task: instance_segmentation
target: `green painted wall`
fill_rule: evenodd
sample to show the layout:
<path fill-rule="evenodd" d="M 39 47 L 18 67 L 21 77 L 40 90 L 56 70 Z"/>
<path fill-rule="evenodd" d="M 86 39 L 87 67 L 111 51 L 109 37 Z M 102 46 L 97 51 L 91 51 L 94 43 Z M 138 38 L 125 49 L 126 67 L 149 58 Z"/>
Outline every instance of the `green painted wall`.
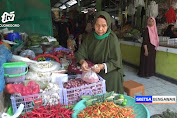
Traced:
<path fill-rule="evenodd" d="M 122 44 L 121 43 L 121 48 L 122 56 L 123 60 L 130 63 L 138 66 L 140 61 L 139 62 L 140 58 L 140 47 L 133 46 Z"/>
<path fill-rule="evenodd" d="M 171 77 L 175 79 L 177 79 L 177 54 L 170 53 L 159 51 L 157 51 L 156 58 L 156 72 L 166 76 Z M 130 63 L 138 66 L 140 61 L 140 47 L 127 45 L 123 44 L 121 44 L 122 57 L 124 61 L 126 61 Z"/>
<path fill-rule="evenodd" d="M 15 16 L 15 20 L 13 21 L 8 22 L 4 23 L 0 20 L 0 24 L 18 24 L 21 26 L 19 27 L 8 27 L 9 30 L 14 30 L 14 32 L 25 32 L 29 35 L 34 33 L 37 34 L 47 36 L 53 36 L 52 19 L 51 15 L 51 11 L 50 0 L 0 0 L 0 19 L 4 12 L 9 12 L 7 13 L 14 11 Z M 5 27 L 0 27 L 0 29 L 3 29 Z"/>

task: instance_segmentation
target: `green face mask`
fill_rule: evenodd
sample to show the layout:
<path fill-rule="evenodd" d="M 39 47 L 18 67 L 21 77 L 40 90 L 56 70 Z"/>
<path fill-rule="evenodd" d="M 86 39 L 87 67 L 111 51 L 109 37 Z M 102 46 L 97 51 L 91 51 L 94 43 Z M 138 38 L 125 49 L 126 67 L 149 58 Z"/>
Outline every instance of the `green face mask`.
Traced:
<path fill-rule="evenodd" d="M 99 40 L 101 40 L 107 37 L 108 37 L 111 32 L 111 29 L 109 29 L 109 30 L 106 34 L 99 36 L 95 31 L 94 34 L 95 38 Z"/>

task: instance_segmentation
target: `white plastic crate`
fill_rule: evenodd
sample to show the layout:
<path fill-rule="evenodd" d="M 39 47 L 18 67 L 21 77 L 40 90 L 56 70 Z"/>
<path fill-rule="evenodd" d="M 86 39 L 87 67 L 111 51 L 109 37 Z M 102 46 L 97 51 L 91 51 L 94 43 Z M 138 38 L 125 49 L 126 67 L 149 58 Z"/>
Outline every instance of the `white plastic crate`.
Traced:
<path fill-rule="evenodd" d="M 59 104 L 63 104 L 63 98 L 62 89 L 57 90 L 59 91 L 51 91 L 43 93 L 36 94 L 25 96 L 19 96 L 21 97 L 14 95 L 13 95 L 10 97 L 12 105 L 13 111 L 13 113 L 15 113 L 20 105 L 20 104 L 24 104 L 24 108 L 22 113 L 24 113 L 29 112 L 33 110 L 34 106 L 43 106 L 47 105 L 51 104 L 49 105 L 54 105 L 55 103 L 58 104 L 55 102 L 61 103 Z M 52 101 L 53 98 L 51 98 L 56 96 L 57 93 L 58 95 L 59 96 L 57 101 L 56 102 L 56 98 L 55 101 Z M 48 96 L 50 96 L 51 99 L 50 100 Z"/>
<path fill-rule="evenodd" d="M 59 82 L 59 86 L 62 88 L 64 100 L 64 105 L 71 105 L 75 104 L 81 100 L 81 96 L 84 95 L 94 95 L 102 93 L 106 93 L 106 90 L 105 81 L 100 75 L 99 78 L 100 80 L 98 82 L 86 85 L 85 85 L 78 87 L 67 89 L 63 87 L 63 83 Z"/>
<path fill-rule="evenodd" d="M 162 42 L 166 42 L 171 38 L 169 37 L 163 36 L 159 36 L 159 41 Z"/>
<path fill-rule="evenodd" d="M 177 45 L 177 38 L 171 38 L 173 39 L 168 39 L 168 44 L 171 45 Z"/>

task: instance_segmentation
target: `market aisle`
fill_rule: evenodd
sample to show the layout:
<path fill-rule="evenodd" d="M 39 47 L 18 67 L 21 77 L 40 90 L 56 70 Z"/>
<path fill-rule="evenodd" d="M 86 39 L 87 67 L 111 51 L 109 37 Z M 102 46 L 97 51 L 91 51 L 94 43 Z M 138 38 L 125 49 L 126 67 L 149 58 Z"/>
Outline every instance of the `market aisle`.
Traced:
<path fill-rule="evenodd" d="M 125 75 L 124 79 L 125 81 L 128 80 L 133 80 L 138 82 L 144 84 L 145 90 L 145 95 L 153 95 L 166 96 L 170 95 L 173 96 L 177 96 L 177 91 L 176 93 L 177 87 L 177 85 L 171 83 L 154 76 L 149 79 L 142 78 L 137 76 L 137 70 L 129 66 L 125 65 L 124 64 L 124 69 L 126 77 Z M 150 117 L 151 116 L 155 114 L 160 114 L 168 108 L 173 111 L 176 112 L 177 112 L 177 105 L 175 104 L 147 104 L 146 106 L 148 109 L 150 113 Z M 136 95 L 142 95 L 141 93 L 137 93 Z"/>

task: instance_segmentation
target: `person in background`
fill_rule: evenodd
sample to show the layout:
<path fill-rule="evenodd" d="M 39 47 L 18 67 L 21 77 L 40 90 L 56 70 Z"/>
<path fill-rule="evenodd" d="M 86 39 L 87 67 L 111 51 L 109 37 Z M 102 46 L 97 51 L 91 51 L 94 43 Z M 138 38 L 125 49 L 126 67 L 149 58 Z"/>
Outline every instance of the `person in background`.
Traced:
<path fill-rule="evenodd" d="M 86 72 L 89 70 L 87 61 L 86 60 L 90 61 L 94 63 L 96 68 L 92 68 L 93 71 L 97 73 L 106 80 L 106 89 L 108 92 L 112 91 L 123 94 L 124 93 L 123 84 L 123 75 L 124 75 L 122 63 L 122 59 L 120 47 L 120 43 L 117 37 L 113 31 L 111 31 L 111 18 L 109 14 L 107 12 L 103 11 L 99 11 L 96 15 L 94 22 L 94 27 L 95 31 L 88 34 L 88 36 L 83 41 L 83 42 L 78 50 L 75 54 L 76 58 L 76 62 L 80 64 L 83 71 Z"/>
<path fill-rule="evenodd" d="M 172 38 L 177 38 L 177 37 L 176 33 L 174 29 L 174 25 L 172 24 L 170 24 L 167 28 L 165 32 L 164 31 L 164 36 L 166 36 Z"/>
<path fill-rule="evenodd" d="M 146 28 L 144 33 L 143 36 L 143 42 L 141 47 L 140 62 L 139 70 L 138 74 L 140 77 L 144 77 L 148 79 L 150 79 L 148 78 L 155 75 L 155 65 L 156 51 L 159 44 L 159 38 L 157 32 L 156 23 L 155 18 L 151 17 L 150 17 L 147 22 L 147 28 Z"/>
<path fill-rule="evenodd" d="M 58 30 L 59 40 L 59 44 L 63 47 L 67 48 L 67 40 L 70 35 L 67 22 L 66 21 L 66 16 L 63 15 L 61 18 L 61 20 L 58 24 Z"/>
<path fill-rule="evenodd" d="M 74 37 L 76 41 L 76 52 L 78 50 L 79 44 L 79 36 L 81 33 L 81 29 L 78 22 L 76 22 L 74 28 Z"/>

